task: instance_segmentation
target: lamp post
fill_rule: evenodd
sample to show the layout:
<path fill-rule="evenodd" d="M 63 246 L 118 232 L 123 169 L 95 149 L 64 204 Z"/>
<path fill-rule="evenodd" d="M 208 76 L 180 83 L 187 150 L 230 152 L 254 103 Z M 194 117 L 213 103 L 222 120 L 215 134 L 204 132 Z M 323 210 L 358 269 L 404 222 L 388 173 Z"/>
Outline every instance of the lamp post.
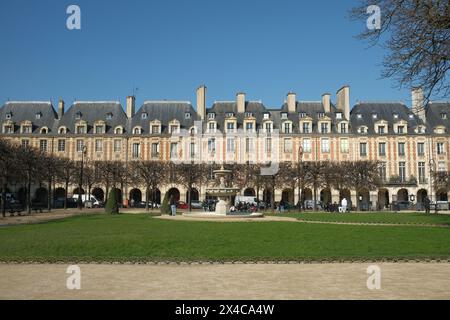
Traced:
<path fill-rule="evenodd" d="M 429 162 L 430 180 L 430 194 L 431 202 L 433 199 L 433 186 L 434 176 L 436 169 L 436 164 L 434 159 L 430 159 Z"/>
<path fill-rule="evenodd" d="M 82 210 L 82 203 L 83 205 L 82 196 L 83 177 L 84 161 L 84 156 L 85 156 L 87 151 L 87 147 L 84 145 L 82 148 L 81 160 L 80 173 L 79 183 L 78 194 L 77 207 L 78 205 L 79 210 Z"/>
<path fill-rule="evenodd" d="M 304 179 L 302 178 L 299 176 L 304 173 L 300 172 L 302 171 L 303 161 L 302 163 L 303 153 L 303 147 L 301 146 L 299 146 L 298 153 L 298 177 L 299 185 L 298 192 L 299 210 L 302 211 L 302 188 L 300 184 L 300 179 Z"/>

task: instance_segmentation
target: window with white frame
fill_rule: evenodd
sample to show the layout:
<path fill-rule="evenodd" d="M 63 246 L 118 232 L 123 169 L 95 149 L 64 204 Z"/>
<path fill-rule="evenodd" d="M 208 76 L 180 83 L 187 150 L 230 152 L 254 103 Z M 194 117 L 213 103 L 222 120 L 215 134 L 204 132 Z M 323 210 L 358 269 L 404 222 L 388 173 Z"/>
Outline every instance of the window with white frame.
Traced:
<path fill-rule="evenodd" d="M 321 149 L 322 153 L 329 153 L 330 151 L 330 145 L 329 140 L 328 138 L 324 138 L 322 139 L 321 140 Z"/>
<path fill-rule="evenodd" d="M 66 140 L 64 139 L 58 139 L 58 152 L 65 152 L 66 148 Z"/>
<path fill-rule="evenodd" d="M 140 143 L 133 143 L 132 146 L 132 157 L 133 159 L 137 159 L 140 158 Z"/>
<path fill-rule="evenodd" d="M 284 153 L 292 153 L 292 146 L 293 148 L 292 139 L 290 138 L 285 138 L 284 141 Z"/>
<path fill-rule="evenodd" d="M 445 154 L 445 146 L 443 142 L 438 142 L 437 145 L 437 154 L 440 155 Z"/>
<path fill-rule="evenodd" d="M 121 152 L 122 148 L 122 141 L 120 139 L 116 139 L 115 141 L 114 139 L 114 152 L 119 153 L 117 152 Z"/>
<path fill-rule="evenodd" d="M 307 138 L 303 139 L 303 152 L 306 153 L 310 153 L 311 151 L 311 140 L 312 139 Z"/>
<path fill-rule="evenodd" d="M 96 139 L 95 142 L 95 151 L 98 152 L 103 152 L 103 141 L 100 139 Z"/>
<path fill-rule="evenodd" d="M 347 139 L 342 139 L 340 140 L 341 148 L 341 153 L 348 153 L 349 151 L 349 140 Z"/>

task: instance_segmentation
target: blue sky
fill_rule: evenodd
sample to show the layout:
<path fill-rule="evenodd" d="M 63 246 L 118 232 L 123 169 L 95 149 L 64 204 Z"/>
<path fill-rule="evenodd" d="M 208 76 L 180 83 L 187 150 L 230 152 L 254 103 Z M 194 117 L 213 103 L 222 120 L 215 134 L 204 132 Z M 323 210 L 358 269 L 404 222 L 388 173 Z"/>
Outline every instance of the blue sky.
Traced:
<path fill-rule="evenodd" d="M 145 100 L 191 100 L 195 106 L 195 90 L 201 83 L 208 86 L 207 105 L 217 100 L 234 100 L 236 92 L 245 91 L 249 100 L 262 100 L 267 107 L 280 107 L 289 91 L 297 92 L 298 100 L 320 100 L 323 93 L 330 92 L 334 102 L 336 91 L 345 84 L 350 85 L 352 104 L 359 100 L 403 100 L 410 106 L 410 94 L 408 89 L 400 90 L 394 88 L 394 81 L 380 78 L 383 53 L 381 48 L 370 48 L 354 38 L 365 26 L 364 22 L 353 22 L 348 19 L 348 9 L 355 5 L 356 1 L 317 0 L 313 1 L 293 0 L 132 0 L 125 1 L 90 0 L 0 0 L 0 103 L 8 100 L 52 100 L 55 106 L 60 96 L 69 104 L 76 100 L 118 100 L 125 104 L 125 97 L 133 93 L 133 86 L 139 88 L 136 101 L 139 105 Z M 66 7 L 75 3 L 81 7 L 81 30 L 70 31 L 66 27 Z"/>

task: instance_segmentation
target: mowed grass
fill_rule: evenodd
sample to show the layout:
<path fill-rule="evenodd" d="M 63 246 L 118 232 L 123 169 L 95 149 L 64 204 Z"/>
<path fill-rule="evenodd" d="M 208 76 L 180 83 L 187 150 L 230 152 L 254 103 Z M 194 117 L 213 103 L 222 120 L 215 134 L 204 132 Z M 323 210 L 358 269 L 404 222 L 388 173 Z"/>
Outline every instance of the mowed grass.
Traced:
<path fill-rule="evenodd" d="M 318 225 L 289 222 L 232 222 L 228 223 L 172 221 L 156 219 L 146 215 L 124 215 L 113 216 L 101 215 L 72 217 L 62 220 L 32 225 L 25 225 L 0 228 L 0 261 L 51 262 L 142 261 L 232 261 L 340 259 L 344 260 L 359 259 L 380 259 L 409 258 L 413 259 L 436 258 L 450 258 L 450 229 L 445 228 L 328 225 Z"/>
<path fill-rule="evenodd" d="M 298 213 L 300 212 L 290 213 L 285 212 L 281 214 L 279 213 L 272 214 L 275 216 L 281 216 L 297 218 L 297 219 L 305 221 L 343 222 L 366 223 L 404 224 L 411 224 L 442 225 L 450 226 L 450 215 L 441 214 L 409 213 L 379 212 L 357 213 L 316 213 L 308 212 Z"/>

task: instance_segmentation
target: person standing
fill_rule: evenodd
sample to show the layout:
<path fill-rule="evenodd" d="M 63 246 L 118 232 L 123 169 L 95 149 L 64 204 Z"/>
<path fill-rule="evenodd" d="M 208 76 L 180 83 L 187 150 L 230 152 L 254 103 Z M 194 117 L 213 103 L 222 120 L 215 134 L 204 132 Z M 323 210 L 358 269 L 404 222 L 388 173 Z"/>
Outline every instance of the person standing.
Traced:
<path fill-rule="evenodd" d="M 430 212 L 430 208 L 431 202 L 428 196 L 426 196 L 424 200 L 424 205 L 426 214 L 429 214 Z"/>
<path fill-rule="evenodd" d="M 341 202 L 341 204 L 342 212 L 345 213 L 347 212 L 347 207 L 348 203 L 346 198 L 343 198 Z"/>
<path fill-rule="evenodd" d="M 171 194 L 170 201 L 171 215 L 174 216 L 176 216 L 177 202 L 174 196 L 172 195 Z"/>

